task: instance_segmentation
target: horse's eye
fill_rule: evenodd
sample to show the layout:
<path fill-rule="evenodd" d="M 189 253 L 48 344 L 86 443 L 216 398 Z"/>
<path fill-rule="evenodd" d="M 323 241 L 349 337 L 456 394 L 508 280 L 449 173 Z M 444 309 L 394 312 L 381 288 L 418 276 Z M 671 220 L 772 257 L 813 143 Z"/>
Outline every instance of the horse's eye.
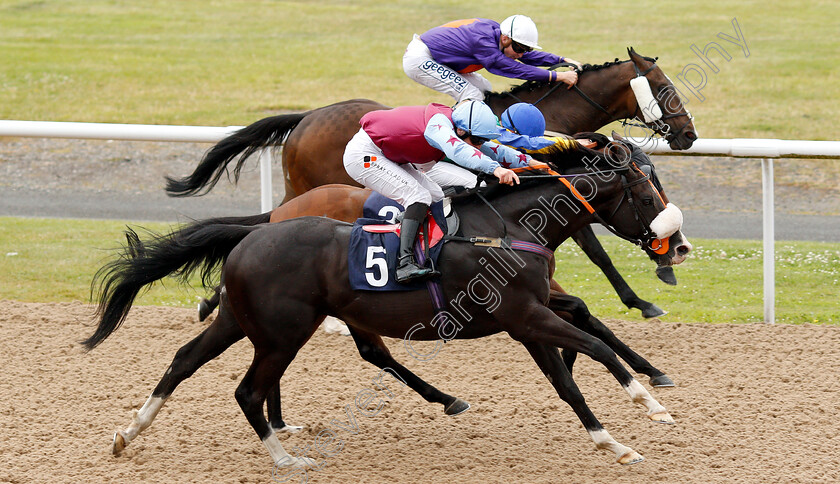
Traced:
<path fill-rule="evenodd" d="M 653 198 L 652 198 L 647 197 L 642 200 L 643 205 L 647 206 L 651 206 L 653 203 Z"/>

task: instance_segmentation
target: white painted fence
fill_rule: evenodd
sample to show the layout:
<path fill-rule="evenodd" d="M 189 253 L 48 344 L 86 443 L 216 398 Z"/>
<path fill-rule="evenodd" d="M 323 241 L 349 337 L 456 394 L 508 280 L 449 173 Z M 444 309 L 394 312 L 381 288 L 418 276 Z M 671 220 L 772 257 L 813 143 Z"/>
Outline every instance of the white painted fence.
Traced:
<path fill-rule="evenodd" d="M 774 222 L 773 158 L 840 158 L 840 141 L 819 141 L 760 139 L 699 139 L 687 151 L 673 151 L 660 139 L 647 139 L 638 143 L 646 151 L 653 154 L 674 155 L 720 156 L 762 159 L 763 223 L 764 322 L 773 323 L 775 318 Z M 237 130 L 242 126 L 214 127 L 52 122 L 0 120 L 0 136 L 119 140 L 149 141 L 198 142 L 215 143 Z M 263 150 L 260 156 L 261 172 L 261 205 L 263 212 L 273 208 L 272 195 L 270 150 Z"/>

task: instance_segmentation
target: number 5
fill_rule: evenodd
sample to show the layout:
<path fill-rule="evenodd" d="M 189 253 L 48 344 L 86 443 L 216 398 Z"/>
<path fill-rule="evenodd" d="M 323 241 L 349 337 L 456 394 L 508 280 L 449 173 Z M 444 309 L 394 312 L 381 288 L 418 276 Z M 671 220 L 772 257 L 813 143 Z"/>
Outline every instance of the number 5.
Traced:
<path fill-rule="evenodd" d="M 367 251 L 365 265 L 366 269 L 378 269 L 379 277 L 377 277 L 371 272 L 366 272 L 365 275 L 366 280 L 372 287 L 384 287 L 388 282 L 388 273 L 386 261 L 384 257 L 385 251 L 384 247 L 378 246 L 368 246 Z M 383 257 L 374 257 L 379 253 L 383 254 Z"/>

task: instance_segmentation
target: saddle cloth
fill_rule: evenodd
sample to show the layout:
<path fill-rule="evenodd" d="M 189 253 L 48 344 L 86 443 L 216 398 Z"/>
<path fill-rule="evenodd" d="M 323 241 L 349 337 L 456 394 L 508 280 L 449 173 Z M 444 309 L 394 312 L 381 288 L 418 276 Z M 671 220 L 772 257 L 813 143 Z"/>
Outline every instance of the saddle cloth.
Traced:
<path fill-rule="evenodd" d="M 403 210 L 402 206 L 392 200 L 377 193 L 373 192 L 364 205 L 364 218 L 357 219 L 352 229 L 348 252 L 349 275 L 351 286 L 354 290 L 381 291 L 411 291 L 423 289 L 427 286 L 422 281 L 409 284 L 401 284 L 396 281 L 395 275 L 399 245 L 399 224 L 395 223 L 397 217 Z M 441 239 L 447 232 L 447 223 L 441 201 L 432 205 L 430 209 L 431 214 L 423 224 L 429 226 L 431 235 L 429 255 L 435 265 L 443 246 Z M 417 242 L 424 251 L 425 245 L 422 241 L 422 227 Z"/>

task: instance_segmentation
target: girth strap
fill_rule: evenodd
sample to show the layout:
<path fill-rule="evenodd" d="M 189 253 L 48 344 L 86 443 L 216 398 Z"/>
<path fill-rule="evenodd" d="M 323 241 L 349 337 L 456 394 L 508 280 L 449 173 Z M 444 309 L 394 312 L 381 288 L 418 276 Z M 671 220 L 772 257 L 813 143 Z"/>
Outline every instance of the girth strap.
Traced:
<path fill-rule="evenodd" d="M 483 237 L 479 236 L 471 237 L 466 237 L 447 235 L 443 237 L 445 241 L 465 242 L 481 247 L 491 247 L 535 253 L 551 260 L 554 255 L 553 251 L 539 244 L 531 242 L 513 239 L 506 237 Z"/>

